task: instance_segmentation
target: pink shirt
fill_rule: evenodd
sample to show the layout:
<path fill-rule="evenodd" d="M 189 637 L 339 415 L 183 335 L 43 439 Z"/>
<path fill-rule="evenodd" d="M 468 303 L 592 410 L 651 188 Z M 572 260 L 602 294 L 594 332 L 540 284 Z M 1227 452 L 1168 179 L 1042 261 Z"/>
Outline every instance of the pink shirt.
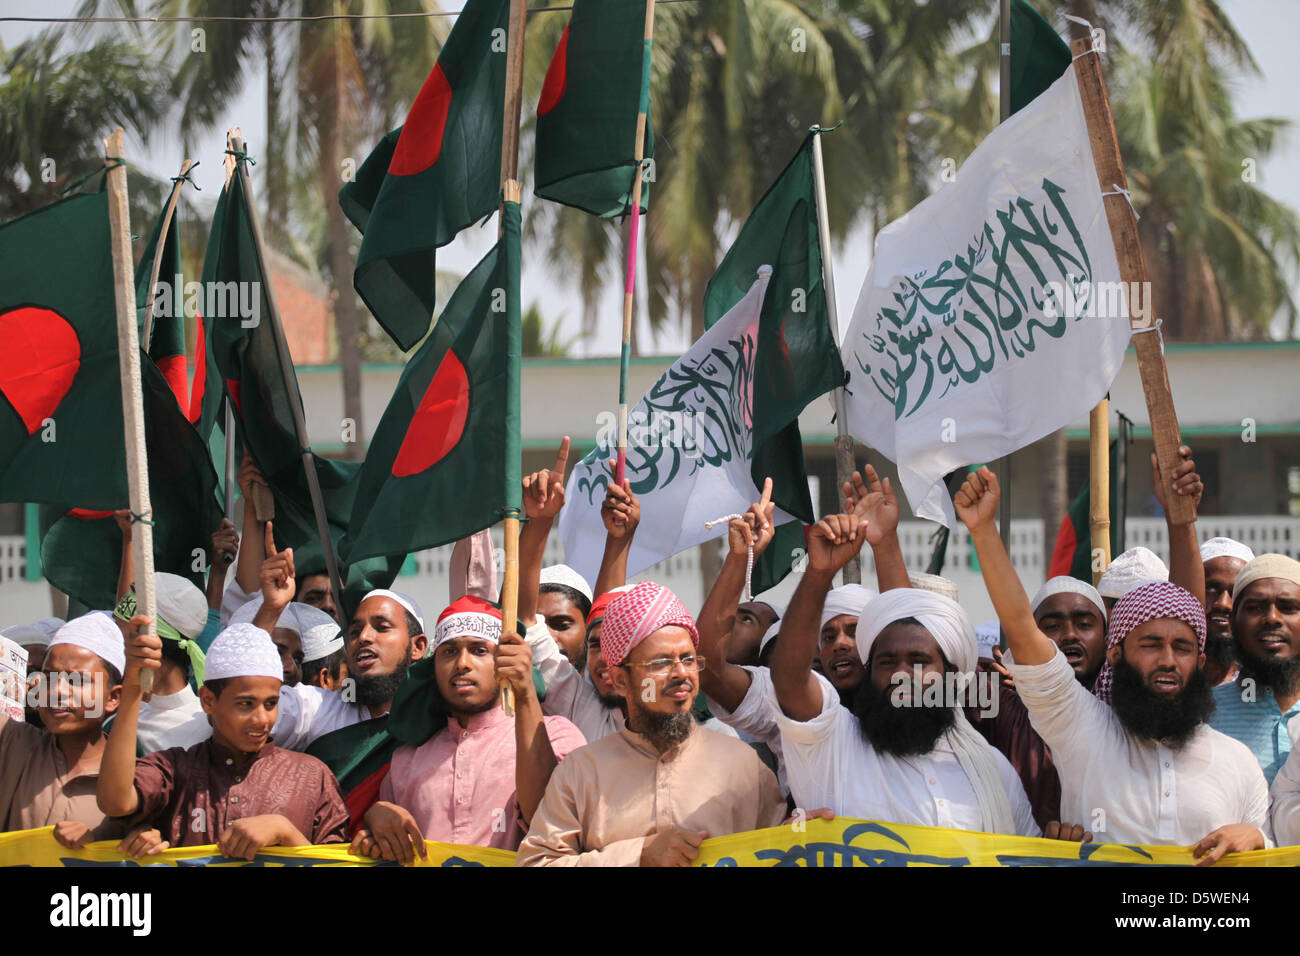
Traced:
<path fill-rule="evenodd" d="M 399 805 L 411 813 L 426 840 L 516 850 L 527 828 L 519 814 L 516 793 L 516 741 L 514 720 L 497 707 L 471 717 L 466 728 L 454 720 L 418 748 L 403 744 L 394 751 L 390 770 L 380 786 L 379 799 Z M 561 717 L 542 718 L 557 761 L 587 742 L 575 724 Z"/>

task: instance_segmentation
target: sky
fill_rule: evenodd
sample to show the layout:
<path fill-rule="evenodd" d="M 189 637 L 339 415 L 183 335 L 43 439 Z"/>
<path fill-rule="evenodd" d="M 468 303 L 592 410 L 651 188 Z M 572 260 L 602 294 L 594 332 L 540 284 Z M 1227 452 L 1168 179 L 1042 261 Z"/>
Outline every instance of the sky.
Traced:
<path fill-rule="evenodd" d="M 1300 98 L 1296 94 L 1300 81 L 1294 38 L 1300 34 L 1300 3 L 1295 0 L 1220 0 L 1220 4 L 1245 40 L 1260 67 L 1261 77 L 1241 77 L 1234 89 L 1238 113 L 1244 117 L 1274 116 L 1289 119 L 1296 127 L 1269 159 L 1258 164 L 1259 185 L 1294 209 L 1300 209 Z M 560 321 L 561 339 L 576 338 L 570 353 L 577 357 L 618 354 L 622 327 L 622 282 L 608 282 L 600 306 L 596 333 L 589 339 L 580 339 L 581 303 L 576 284 L 559 282 L 539 251 L 531 253 L 526 246 L 522 279 L 525 304 L 536 299 L 547 321 Z M 250 72 L 237 102 L 219 127 L 204 134 L 192 158 L 202 162 L 194 175 L 208 203 L 221 188 L 225 128 L 241 126 L 251 155 L 255 157 L 266 138 L 265 75 Z M 846 328 L 871 259 L 872 236 L 865 227 L 850 234 L 833 256 L 840 328 Z M 489 249 L 497 236 L 495 227 L 468 230 L 438 253 L 438 269 L 466 274 Z M 0 16 L 62 17 L 73 15 L 79 0 L 0 0 Z M 653 338 L 643 317 L 638 316 L 638 337 L 643 354 L 681 354 L 690 345 L 688 331 L 675 327 Z M 181 160 L 178 141 L 161 138 L 136 161 L 161 179 L 175 176 Z M 0 44 L 10 47 L 43 27 L 39 24 L 0 22 Z M 127 157 L 140 157 L 142 149 L 128 137 Z M 258 168 L 251 169 L 255 194 L 258 186 Z M 1299 276 L 1293 293 L 1300 299 Z M 1056 25 L 1065 33 L 1063 20 Z M 454 0 L 443 5 L 455 8 Z"/>

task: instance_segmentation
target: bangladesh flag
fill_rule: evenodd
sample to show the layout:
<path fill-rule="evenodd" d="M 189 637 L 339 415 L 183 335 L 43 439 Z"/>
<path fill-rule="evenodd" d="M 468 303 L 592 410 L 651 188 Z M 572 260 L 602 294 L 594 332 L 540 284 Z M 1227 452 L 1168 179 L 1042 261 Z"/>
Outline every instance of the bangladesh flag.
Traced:
<path fill-rule="evenodd" d="M 217 480 L 205 443 L 177 405 L 169 382 L 147 355 L 141 354 L 141 367 L 152 520 L 155 569 L 184 576 L 203 589 L 206 554 L 222 515 L 216 496 Z M 42 569 L 50 584 L 94 610 L 114 607 L 123 540 L 111 512 L 43 505 L 40 512 Z M 125 491 L 118 507 L 128 505 Z"/>
<path fill-rule="evenodd" d="M 803 539 L 802 526 L 814 519 L 797 418 L 809 402 L 843 382 L 843 371 L 829 325 L 822 281 L 812 177 L 811 136 L 752 213 L 706 291 L 713 323 L 689 351 L 666 371 L 629 414 L 628 474 L 633 492 L 640 498 L 643 518 L 628 561 L 628 574 L 636 574 L 690 546 L 726 534 L 725 524 L 706 531 L 704 522 L 743 511 L 758 500 L 765 477 L 772 477 L 779 541 L 768 548 L 755 570 L 755 580 L 776 583 L 788 570 Z M 567 485 L 568 500 L 578 506 L 562 510 L 559 525 L 567 562 L 590 581 L 596 576 L 606 539 L 598 508 L 610 478 L 602 462 L 614 456 L 612 433 L 576 466 Z"/>
<path fill-rule="evenodd" d="M 349 560 L 410 552 L 462 539 L 502 519 L 508 509 L 521 507 L 519 430 L 520 306 L 520 216 L 518 203 L 508 202 L 503 205 L 503 238 L 464 279 L 442 312 L 427 341 L 408 362 L 370 444 L 360 479 L 344 552 Z"/>
<path fill-rule="evenodd" d="M 649 123 L 649 91 L 651 40 L 643 38 L 646 0 L 576 0 L 571 18 L 561 38 L 546 75 L 537 110 L 535 154 L 535 195 L 606 218 L 630 214 L 632 189 L 637 169 L 634 149 L 639 111 L 647 112 L 643 157 L 653 159 L 654 139 Z M 642 183 L 641 212 L 648 206 L 648 184 Z"/>
<path fill-rule="evenodd" d="M 278 546 L 316 551 L 323 558 L 292 410 L 302 402 L 296 376 L 285 378 L 270 315 L 267 277 L 261 273 L 253 237 L 251 211 L 240 176 L 234 175 L 217 203 L 204 271 L 206 342 L 214 375 L 224 386 L 235 413 L 237 436 L 266 478 L 277 506 L 274 530 Z M 310 460 L 318 478 L 336 553 L 353 509 L 361 463 L 326 459 L 312 453 Z M 352 568 L 339 565 L 345 582 L 344 603 L 370 587 L 388 586 L 396 575 L 400 558 Z"/>
<path fill-rule="evenodd" d="M 77 194 L 0 226 L 0 501 L 41 503 L 108 509 L 125 506 L 128 501 L 107 192 Z"/>
<path fill-rule="evenodd" d="M 172 389 L 179 407 L 188 414 L 190 406 L 190 389 L 187 365 L 184 293 L 177 218 L 174 214 L 168 225 L 165 237 L 161 236 L 166 210 L 164 205 L 135 270 L 136 303 L 141 346 L 151 305 L 154 309 L 147 353 Z M 155 258 L 159 251 L 161 240 L 161 257 L 157 281 L 162 292 L 155 297 L 155 291 L 148 287 Z"/>
<path fill-rule="evenodd" d="M 1049 87 L 1063 74 L 1072 61 L 1069 47 L 1047 21 L 1025 0 L 1011 0 L 1011 67 L 1010 106 L 1012 113 L 1017 112 Z"/>
<path fill-rule="evenodd" d="M 1087 482 L 1071 504 L 1058 529 L 1047 577 L 1066 575 L 1091 583 L 1095 580 L 1092 571 L 1090 514 L 1091 508 L 1090 483 Z M 1110 516 L 1119 515 L 1120 489 L 1117 482 L 1110 481 Z M 1110 530 L 1110 548 L 1112 556 L 1119 553 L 1119 523 L 1112 520 Z M 1110 474 L 1116 474 L 1117 442 L 1112 440 L 1109 450 Z"/>
<path fill-rule="evenodd" d="M 467 0 L 433 69 L 413 103 L 405 124 L 385 135 L 338 197 L 343 211 L 363 235 L 354 276 L 354 287 L 381 325 L 403 351 L 411 348 L 427 333 L 435 307 L 435 251 L 463 229 L 490 214 L 499 202 L 509 0 Z"/>

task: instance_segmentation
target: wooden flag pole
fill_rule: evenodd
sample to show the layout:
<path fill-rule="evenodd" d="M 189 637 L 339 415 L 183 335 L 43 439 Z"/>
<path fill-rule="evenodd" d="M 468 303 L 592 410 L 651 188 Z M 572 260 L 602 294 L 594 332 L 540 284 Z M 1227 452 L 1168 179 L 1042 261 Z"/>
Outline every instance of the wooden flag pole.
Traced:
<path fill-rule="evenodd" d="M 148 303 L 141 342 L 141 346 L 147 353 L 150 346 L 157 300 L 154 293 L 158 280 L 162 258 L 168 232 L 186 176 L 193 164 L 193 160 L 185 159 L 182 164 L 180 172 L 175 181 L 166 205 L 159 235 L 159 243 L 154 253 L 147 290 Z M 181 292 L 173 289 L 173 302 L 181 299 Z"/>
<path fill-rule="evenodd" d="M 1071 43 L 1075 71 L 1100 186 L 1105 194 L 1105 208 L 1122 281 L 1126 290 L 1151 290 L 1137 226 L 1136 214 L 1127 196 L 1128 185 L 1098 55 L 1092 52 L 1092 38 L 1079 38 Z M 1138 359 L 1139 371 L 1167 502 L 1167 520 L 1172 525 L 1186 525 L 1195 521 L 1195 506 L 1191 496 L 1177 494 L 1172 487 L 1172 475 L 1179 462 L 1180 432 L 1169 383 L 1158 328 L 1136 329 L 1132 341 Z"/>
<path fill-rule="evenodd" d="M 640 222 L 640 210 L 644 173 L 642 166 L 644 155 L 644 143 L 650 105 L 650 88 L 655 8 L 655 0 L 646 0 L 641 86 L 634 147 L 635 171 L 628 231 L 628 251 L 625 273 L 626 277 L 623 310 L 623 325 L 620 364 L 618 425 L 615 482 L 620 485 L 625 477 L 626 463 L 628 400 L 627 395 L 634 314 L 634 301 Z"/>
<path fill-rule="evenodd" d="M 832 255 L 821 136 L 824 131 L 821 127 L 813 127 L 813 165 L 817 220 L 823 279 L 829 322 L 836 348 L 840 349 L 840 337 Z M 847 403 L 844 389 L 841 385 L 832 391 L 836 420 L 836 437 L 834 443 L 837 484 L 837 501 L 844 485 L 851 482 L 854 466 L 853 439 L 848 430 L 847 419 Z M 856 556 L 843 567 L 843 584 L 857 584 L 861 582 L 860 558 Z"/>
<path fill-rule="evenodd" d="M 1090 564 L 1094 587 L 1111 561 L 1110 533 L 1111 522 L 1110 505 L 1108 399 L 1104 397 L 1090 413 L 1090 537 L 1091 543 Z"/>
<path fill-rule="evenodd" d="M 245 507 L 252 505 L 255 519 L 259 522 L 273 521 L 276 516 L 274 498 L 267 486 L 254 482 L 251 486 L 251 502 L 245 502 Z M 227 131 L 227 151 L 224 156 L 225 184 L 228 188 L 231 177 L 235 174 L 237 162 L 232 152 L 235 142 L 242 142 L 241 128 L 236 127 Z M 226 405 L 228 427 L 227 434 L 227 476 L 236 475 L 234 431 L 234 410 L 227 396 Z M 227 495 L 228 505 L 228 516 L 233 522 L 233 483 Z M 336 603 L 336 607 L 342 606 Z"/>
<path fill-rule="evenodd" d="M 105 148 L 110 234 L 113 268 L 129 505 L 133 520 L 132 555 L 135 571 L 136 612 L 150 617 L 149 635 L 156 633 L 156 602 L 152 523 L 139 345 L 132 262 L 126 165 L 123 158 L 124 135 L 119 126 L 104 142 Z M 151 695 L 154 672 L 145 669 L 141 674 L 141 685 L 146 701 Z"/>
<path fill-rule="evenodd" d="M 264 294 L 282 376 L 289 391 L 289 403 L 294 422 L 295 433 L 301 452 L 301 458 L 335 605 L 341 612 L 343 591 L 340 574 L 326 515 L 320 485 L 308 439 L 301 397 L 298 391 L 296 377 L 284 332 L 267 261 L 261 228 L 254 202 L 246 164 L 236 162 L 236 172 L 243 188 L 256 256 L 264 287 Z M 229 139 L 231 151 L 244 153 L 243 139 L 237 129 Z"/>
<path fill-rule="evenodd" d="M 503 127 L 501 167 L 502 189 L 502 207 L 499 216 L 499 240 L 504 233 L 504 205 L 507 201 L 519 203 L 521 191 L 518 176 L 519 129 L 521 116 L 526 16 L 526 0 L 511 0 L 510 8 L 507 53 L 507 67 Z M 501 598 L 503 628 L 514 628 L 518 613 L 520 515 L 516 512 L 505 516 L 503 523 L 505 559 Z M 499 682 L 502 711 L 508 716 L 514 716 L 514 694 L 508 682 L 503 680 Z"/>

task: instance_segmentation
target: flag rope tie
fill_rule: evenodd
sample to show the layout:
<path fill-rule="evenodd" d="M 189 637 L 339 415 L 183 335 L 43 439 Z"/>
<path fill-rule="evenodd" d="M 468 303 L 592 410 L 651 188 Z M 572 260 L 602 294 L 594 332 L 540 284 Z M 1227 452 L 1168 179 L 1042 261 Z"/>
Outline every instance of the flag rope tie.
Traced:
<path fill-rule="evenodd" d="M 124 157 L 105 157 L 107 161 L 104 167 L 93 170 L 70 183 L 58 191 L 58 195 L 63 195 L 75 189 L 93 177 L 112 170 L 118 167 L 127 165 Z"/>
<path fill-rule="evenodd" d="M 744 595 L 747 602 L 752 600 L 752 589 L 751 585 L 754 560 L 754 549 L 752 543 L 748 548 Z M 705 523 L 706 530 L 710 530 L 718 524 L 744 518 L 744 514 L 730 514 Z"/>
<path fill-rule="evenodd" d="M 246 150 L 235 150 L 227 148 L 224 153 L 235 157 L 237 162 L 246 162 L 251 165 L 256 165 L 256 161 L 249 155 Z"/>
<path fill-rule="evenodd" d="M 194 170 L 200 163 L 195 161 L 184 174 L 170 178 L 173 183 L 183 182 L 187 182 L 193 186 L 197 191 L 201 191 L 201 189 L 194 180 L 192 175 Z"/>
<path fill-rule="evenodd" d="M 1140 219 L 1140 215 L 1137 211 L 1132 200 L 1130 191 L 1115 184 L 1112 184 L 1112 189 L 1101 193 L 1102 197 L 1109 196 L 1120 195 L 1124 197 L 1128 203 L 1136 219 Z"/>
<path fill-rule="evenodd" d="M 1101 51 L 1096 47 L 1094 36 L 1094 29 L 1091 23 L 1084 18 L 1069 14 L 1064 14 L 1065 19 L 1083 26 L 1088 32 L 1091 46 L 1088 49 L 1076 55 L 1071 57 L 1071 63 L 1084 56 L 1095 53 L 1099 55 Z"/>
<path fill-rule="evenodd" d="M 138 523 L 153 526 L 154 522 L 149 516 L 150 512 L 147 511 L 141 515 L 134 512 L 130 512 L 130 519 L 132 524 Z"/>
<path fill-rule="evenodd" d="M 1149 332 L 1158 331 L 1162 325 L 1163 320 L 1158 317 L 1153 324 L 1144 328 L 1134 329 L 1130 330 L 1132 335 L 1140 334 Z"/>

